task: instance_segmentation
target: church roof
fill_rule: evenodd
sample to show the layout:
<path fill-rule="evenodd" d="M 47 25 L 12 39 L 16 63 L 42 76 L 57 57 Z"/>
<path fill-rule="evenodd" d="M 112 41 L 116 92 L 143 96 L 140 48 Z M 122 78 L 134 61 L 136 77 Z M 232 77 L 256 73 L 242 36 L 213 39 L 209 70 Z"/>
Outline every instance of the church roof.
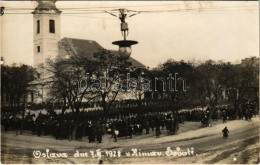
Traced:
<path fill-rule="evenodd" d="M 99 51 L 99 49 L 105 49 L 100 45 L 96 42 L 97 41 L 91 40 L 78 39 L 65 37 L 60 41 L 60 46 L 62 47 L 66 54 L 72 55 L 76 55 L 82 53 L 86 54 L 90 58 L 94 58 L 93 55 L 95 53 Z M 138 61 L 131 57 L 130 56 L 129 60 L 132 64 L 132 67 L 141 68 L 145 68 L 145 65 L 144 65 Z M 118 55 L 118 51 L 114 50 L 109 50 L 116 55 Z"/>

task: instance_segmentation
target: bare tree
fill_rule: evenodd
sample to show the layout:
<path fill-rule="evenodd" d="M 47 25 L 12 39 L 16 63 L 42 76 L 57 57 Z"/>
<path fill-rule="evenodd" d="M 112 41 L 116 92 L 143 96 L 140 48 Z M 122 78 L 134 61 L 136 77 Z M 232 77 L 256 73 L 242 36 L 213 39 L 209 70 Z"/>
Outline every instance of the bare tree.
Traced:
<path fill-rule="evenodd" d="M 24 133 L 23 132 L 23 124 L 25 112 L 25 105 L 27 101 L 27 97 L 29 93 L 32 89 L 30 84 L 34 79 L 35 81 L 37 73 L 35 69 L 29 66 L 25 65 L 18 65 L 14 64 L 11 66 L 4 66 L 6 65 L 1 66 L 1 82 L 2 94 L 1 94 L 3 97 L 3 93 L 7 96 L 9 97 L 10 103 L 9 101 L 10 108 L 14 111 L 14 115 L 21 113 L 22 115 L 22 122 L 20 134 Z"/>
<path fill-rule="evenodd" d="M 190 90 L 192 82 L 194 78 L 194 68 L 192 64 L 181 61 L 178 62 L 173 60 L 169 60 L 167 61 L 161 65 L 161 74 L 157 74 L 160 75 L 165 78 L 166 82 L 165 84 L 168 89 L 167 89 L 162 93 L 165 93 L 171 105 L 172 109 L 172 111 L 175 115 L 175 120 L 174 125 L 175 129 L 175 133 L 177 133 L 177 129 L 179 120 L 179 114 L 178 116 L 179 111 L 187 102 L 188 98 L 190 98 L 190 94 L 186 91 Z"/>
<path fill-rule="evenodd" d="M 100 64 L 96 66 L 98 72 L 96 72 L 95 76 L 101 86 L 99 86 L 98 94 L 101 99 L 102 103 L 102 107 L 104 112 L 105 118 L 107 118 L 107 114 L 113 105 L 119 93 L 123 93 L 125 90 L 126 85 L 125 78 L 122 77 L 126 75 L 126 74 L 128 70 L 127 66 L 121 64 L 120 58 L 116 55 L 110 51 L 105 49 L 101 49 L 96 53 L 94 53 L 94 57 L 96 61 Z"/>
<path fill-rule="evenodd" d="M 93 100 L 98 96 L 95 91 L 90 89 L 92 85 L 88 85 L 91 83 L 91 77 L 86 77 L 95 73 L 96 69 L 97 62 L 90 59 L 88 55 L 83 53 L 75 56 L 72 56 L 68 59 L 59 59 L 55 61 L 49 60 L 48 62 L 48 66 L 45 68 L 47 72 L 45 73 L 49 76 L 46 76 L 45 82 L 50 88 L 52 94 L 56 94 L 56 98 L 63 98 L 65 103 L 67 102 L 72 112 L 73 120 L 72 139 L 75 139 L 76 135 L 77 128 L 79 124 L 79 118 L 80 110 L 84 110 L 83 103 L 87 103 Z"/>
<path fill-rule="evenodd" d="M 224 64 L 222 62 L 218 63 L 214 63 L 216 62 L 209 60 L 199 66 L 198 67 L 198 71 L 200 72 L 201 78 L 200 82 L 203 84 L 205 84 L 205 87 L 207 95 L 207 99 L 209 99 L 209 112 L 207 125 L 209 126 L 211 124 L 211 120 L 213 112 L 215 111 L 224 90 L 225 89 L 224 82 L 225 79 L 223 78 L 222 74 L 224 70 L 223 69 Z"/>

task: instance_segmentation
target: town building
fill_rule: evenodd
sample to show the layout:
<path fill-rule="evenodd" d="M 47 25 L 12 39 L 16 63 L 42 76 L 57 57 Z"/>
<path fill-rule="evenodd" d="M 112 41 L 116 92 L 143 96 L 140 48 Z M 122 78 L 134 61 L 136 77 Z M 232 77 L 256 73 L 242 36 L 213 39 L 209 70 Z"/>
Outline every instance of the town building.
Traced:
<path fill-rule="evenodd" d="M 78 54 L 83 53 L 89 56 L 90 59 L 92 55 L 100 50 L 98 49 L 103 49 L 103 47 L 95 41 L 82 39 L 70 38 L 65 37 L 61 39 L 61 30 L 60 17 L 62 13 L 55 5 L 56 0 L 38 0 L 38 5 L 32 13 L 33 15 L 33 41 L 34 51 L 33 55 L 34 61 L 33 66 L 36 68 L 40 68 L 40 66 L 46 67 L 46 60 L 49 59 L 65 58 L 69 56 L 74 56 Z M 48 90 L 44 83 L 44 77 L 42 77 L 37 80 L 31 83 L 35 90 L 30 94 L 28 98 L 28 102 L 39 103 L 44 103 L 48 98 Z M 136 60 L 130 57 L 128 60 L 132 67 L 137 68 L 146 68 L 143 64 Z M 112 50 L 113 54 L 118 54 L 117 51 Z"/>

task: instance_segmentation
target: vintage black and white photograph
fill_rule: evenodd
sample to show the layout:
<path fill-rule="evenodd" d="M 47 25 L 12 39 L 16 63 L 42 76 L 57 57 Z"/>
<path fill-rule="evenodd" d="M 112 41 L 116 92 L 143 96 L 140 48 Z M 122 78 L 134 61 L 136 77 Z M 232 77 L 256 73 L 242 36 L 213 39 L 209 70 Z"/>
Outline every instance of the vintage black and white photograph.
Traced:
<path fill-rule="evenodd" d="M 12 1 L 0 1 L 1 46 L 1 164 L 8 164 L 259 164 L 259 1 L 78 1 L 46 0 Z"/>

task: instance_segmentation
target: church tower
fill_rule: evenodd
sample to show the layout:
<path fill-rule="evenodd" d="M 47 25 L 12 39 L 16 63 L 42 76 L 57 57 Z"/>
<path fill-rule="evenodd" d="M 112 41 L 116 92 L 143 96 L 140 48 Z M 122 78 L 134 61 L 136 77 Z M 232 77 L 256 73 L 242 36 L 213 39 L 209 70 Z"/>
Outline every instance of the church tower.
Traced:
<path fill-rule="evenodd" d="M 58 56 L 59 52 L 58 43 L 60 40 L 60 18 L 61 10 L 57 9 L 55 4 L 56 0 L 38 0 L 38 5 L 32 13 L 33 15 L 33 40 L 34 50 L 33 48 L 34 54 L 34 62 L 33 66 L 36 67 L 40 64 L 44 64 L 47 58 L 52 58 L 52 59 Z"/>

